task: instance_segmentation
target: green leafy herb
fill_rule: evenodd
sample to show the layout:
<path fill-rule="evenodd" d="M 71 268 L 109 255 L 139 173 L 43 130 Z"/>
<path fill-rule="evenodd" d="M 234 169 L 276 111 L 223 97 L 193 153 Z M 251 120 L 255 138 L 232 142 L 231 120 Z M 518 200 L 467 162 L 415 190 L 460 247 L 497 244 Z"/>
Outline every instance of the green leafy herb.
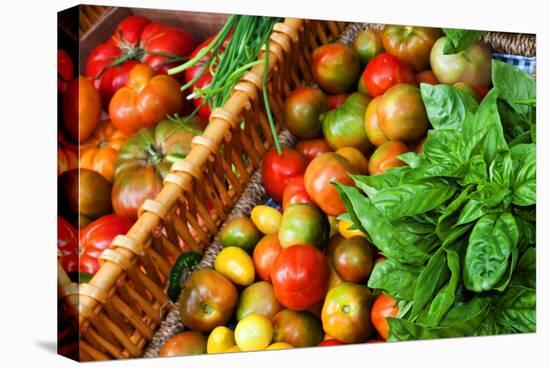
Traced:
<path fill-rule="evenodd" d="M 483 31 L 469 30 L 456 29 L 448 28 L 444 28 L 443 31 L 446 35 L 447 39 L 444 46 L 444 54 L 454 54 L 464 50 L 468 48 L 482 37 L 484 33 Z"/>

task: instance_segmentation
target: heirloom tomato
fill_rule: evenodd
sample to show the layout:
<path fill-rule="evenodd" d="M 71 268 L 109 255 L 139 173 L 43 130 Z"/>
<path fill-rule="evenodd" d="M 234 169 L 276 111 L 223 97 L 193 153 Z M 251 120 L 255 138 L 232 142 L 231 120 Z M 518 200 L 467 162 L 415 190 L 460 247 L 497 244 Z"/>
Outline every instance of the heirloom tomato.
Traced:
<path fill-rule="evenodd" d="M 273 233 L 265 236 L 258 242 L 253 251 L 253 259 L 256 272 L 260 278 L 266 281 L 271 281 L 271 270 L 274 262 L 282 249 L 279 242 L 277 233 Z"/>
<path fill-rule="evenodd" d="M 57 216 L 57 247 L 61 257 L 61 264 L 64 270 L 68 273 L 74 273 L 79 271 L 79 247 L 77 230 L 70 223 L 60 216 Z"/>
<path fill-rule="evenodd" d="M 236 310 L 236 318 L 238 322 L 250 314 L 259 314 L 264 316 L 271 320 L 277 313 L 283 309 L 283 307 L 276 298 L 272 284 L 266 281 L 262 281 L 251 284 L 241 292 Z"/>
<path fill-rule="evenodd" d="M 80 262 L 80 271 L 88 273 L 93 275 L 98 271 L 99 267 L 98 258 L 105 249 L 109 247 L 113 239 L 118 235 L 125 235 L 132 226 L 132 222 L 115 214 L 108 214 L 92 222 L 84 229 L 80 231 L 79 238 L 82 252 Z"/>
<path fill-rule="evenodd" d="M 352 94 L 341 106 L 328 112 L 323 118 L 322 128 L 324 136 L 331 148 L 335 150 L 345 147 L 354 147 L 365 153 L 371 146 L 364 129 L 364 117 L 365 111 L 371 99 L 367 94 L 357 92 Z"/>
<path fill-rule="evenodd" d="M 329 93 L 343 93 L 349 90 L 356 82 L 360 72 L 360 61 L 359 56 L 355 50 L 350 46 L 340 43 L 331 43 L 318 47 L 313 51 L 311 60 L 313 77 L 316 83 L 325 91 Z"/>
<path fill-rule="evenodd" d="M 408 84 L 397 84 L 386 91 L 379 102 L 377 107 L 379 126 L 386 137 L 390 140 L 400 140 L 404 142 L 413 142 L 424 136 L 430 124 L 427 115 L 419 88 Z"/>
<path fill-rule="evenodd" d="M 360 283 L 368 279 L 373 267 L 374 252 L 368 241 L 363 236 L 354 236 L 356 237 L 347 238 L 339 242 L 335 248 L 332 257 L 332 263 L 335 270 L 343 281 L 350 282 Z"/>
<path fill-rule="evenodd" d="M 274 263 L 271 270 L 271 278 L 276 296 L 280 303 L 287 308 L 297 311 L 302 311 L 322 300 L 326 293 L 328 285 L 329 275 L 329 268 L 326 259 L 321 251 L 310 245 L 296 245 L 281 250 Z"/>
<path fill-rule="evenodd" d="M 491 74 L 492 54 L 490 45 L 478 41 L 467 48 L 455 54 L 444 54 L 444 48 L 447 37 L 441 37 L 434 45 L 431 51 L 430 58 L 431 67 L 438 80 L 442 83 L 452 85 L 458 82 L 463 82 L 473 87 L 488 87 L 491 82 Z"/>
<path fill-rule="evenodd" d="M 301 87 L 292 91 L 285 102 L 284 111 L 284 121 L 286 126 L 291 133 L 302 139 L 311 139 L 321 136 L 322 132 L 322 120 L 328 108 L 328 103 L 327 98 L 320 89 L 309 87 Z"/>
<path fill-rule="evenodd" d="M 284 249 L 296 245 L 308 244 L 321 249 L 325 247 L 328 241 L 329 229 L 329 223 L 326 215 L 314 204 L 292 204 L 284 212 L 278 234 L 280 246 Z"/>
<path fill-rule="evenodd" d="M 262 167 L 262 173 L 263 183 L 266 191 L 276 202 L 281 202 L 283 192 L 289 180 L 299 175 L 304 173 L 307 165 L 306 159 L 302 154 L 295 150 L 290 148 L 284 148 L 281 155 L 278 154 L 276 149 L 270 150 L 265 156 Z"/>
<path fill-rule="evenodd" d="M 160 357 L 166 357 L 190 355 L 206 354 L 207 350 L 207 339 L 203 334 L 197 331 L 185 331 L 169 338 L 161 348 L 159 354 Z"/>
<path fill-rule="evenodd" d="M 122 144 L 126 139 L 126 135 L 114 127 L 109 120 L 105 120 L 99 123 L 92 136 L 85 143 L 80 145 L 80 156 L 79 167 L 93 170 L 101 174 L 111 183 L 113 179 L 114 165 L 119 150 Z"/>
<path fill-rule="evenodd" d="M 369 163 L 369 174 L 374 175 L 382 173 L 390 168 L 403 166 L 406 164 L 397 158 L 400 155 L 410 151 L 409 147 L 401 141 L 395 140 L 393 141 L 389 141 L 379 146 L 374 152 L 370 158 Z"/>
<path fill-rule="evenodd" d="M 113 178 L 112 201 L 113 208 L 115 213 L 131 220 L 137 219 L 137 211 L 146 199 L 154 199 L 161 189 L 163 179 L 169 171 L 173 161 L 184 158 L 189 153 L 191 141 L 197 131 L 203 129 L 207 122 L 200 117 L 196 116 L 182 121 L 164 120 L 154 128 L 144 129 L 131 136 L 122 144 L 115 162 L 115 169 Z"/>
<path fill-rule="evenodd" d="M 305 188 L 304 179 L 303 175 L 299 175 L 289 180 L 283 192 L 282 205 L 283 211 L 291 205 L 294 204 L 304 204 L 313 203 L 312 199 L 309 196 Z"/>
<path fill-rule="evenodd" d="M 342 147 L 335 152 L 343 157 L 347 159 L 354 168 L 357 174 L 364 175 L 368 174 L 368 160 L 363 153 L 359 150 L 353 147 Z"/>
<path fill-rule="evenodd" d="M 238 299 L 238 293 L 233 283 L 216 271 L 211 269 L 198 269 L 193 272 L 182 292 L 179 299 L 179 303 L 180 317 L 183 324 L 190 329 L 208 333 L 218 326 L 223 326 L 229 321 L 235 309 Z"/>
<path fill-rule="evenodd" d="M 111 211 L 111 184 L 101 175 L 94 171 L 86 169 L 73 169 L 66 172 L 59 176 L 58 183 L 58 196 L 60 212 L 75 225 L 82 229 L 95 219 L 107 214 Z"/>
<path fill-rule="evenodd" d="M 410 26 L 392 25 L 385 25 L 382 35 L 382 39 L 384 47 L 387 52 L 400 58 L 412 67 L 416 72 L 427 68 L 430 64 L 430 55 L 431 49 L 434 44 L 443 34 L 441 30 L 437 28 Z"/>
<path fill-rule="evenodd" d="M 118 90 L 111 99 L 109 106 L 109 115 L 113 125 L 126 134 L 129 135 L 145 127 L 152 127 L 169 116 L 181 112 L 183 107 L 183 96 L 180 90 L 180 83 L 175 79 L 166 75 L 156 75 L 153 69 L 147 65 L 139 64 L 131 68 L 126 85 Z"/>
<path fill-rule="evenodd" d="M 380 122 L 378 112 L 378 107 L 382 96 L 378 96 L 371 101 L 367 107 L 365 113 L 364 122 L 364 126 L 366 134 L 370 142 L 375 146 L 379 146 L 389 140 L 382 130 L 380 126 Z"/>
<path fill-rule="evenodd" d="M 334 151 L 332 149 L 325 139 L 321 138 L 319 139 L 305 140 L 301 140 L 296 144 L 295 149 L 302 154 L 303 154 L 306 159 L 307 163 L 311 162 L 314 158 L 323 153 L 330 152 Z"/>
<path fill-rule="evenodd" d="M 244 217 L 238 217 L 240 218 L 235 218 L 228 222 L 219 233 L 220 244 L 225 248 L 232 246 L 239 247 L 248 252 L 251 252 L 254 247 L 261 237 L 261 234 L 251 219 Z"/>
<path fill-rule="evenodd" d="M 335 287 L 330 289 L 326 297 L 322 312 L 322 324 L 325 332 L 336 339 L 345 343 L 358 343 L 365 342 L 372 333 L 373 329 L 370 319 L 371 310 L 373 301 L 372 294 L 367 286 L 354 283 L 344 282 Z"/>
<path fill-rule="evenodd" d="M 353 42 L 353 47 L 359 55 L 363 66 L 364 66 L 374 57 L 383 52 L 384 52 L 384 48 L 381 35 L 379 31 L 373 29 L 367 28 L 358 33 L 355 38 Z"/>
<path fill-rule="evenodd" d="M 304 180 L 306 191 L 315 203 L 328 215 L 337 216 L 346 212 L 345 206 L 337 192 L 335 186 L 330 183 L 336 181 L 349 186 L 354 184 L 353 180 L 348 174 L 355 174 L 355 170 L 348 160 L 341 156 L 335 153 L 323 153 L 314 159 L 308 166 L 304 175 Z"/>
<path fill-rule="evenodd" d="M 389 327 L 386 317 L 396 317 L 399 310 L 397 305 L 397 301 L 393 298 L 383 293 L 378 295 L 372 307 L 371 316 L 371 321 L 380 336 L 383 340 L 387 340 L 389 332 Z"/>
<path fill-rule="evenodd" d="M 343 104 L 351 94 L 347 93 L 343 93 L 339 94 L 335 94 L 329 95 L 327 96 L 328 110 L 332 110 L 337 108 Z"/>
<path fill-rule="evenodd" d="M 416 85 L 417 81 L 412 69 L 409 65 L 398 57 L 387 53 L 382 53 L 373 58 L 367 65 L 362 75 L 366 87 L 370 96 L 375 97 L 384 94 L 384 92 L 393 86 L 400 83 L 404 83 Z"/>
<path fill-rule="evenodd" d="M 439 84 L 439 82 L 436 77 L 434 73 L 430 70 L 424 70 L 417 73 L 416 74 L 416 78 L 419 84 L 421 83 L 425 83 L 433 85 L 435 85 Z"/>
<path fill-rule="evenodd" d="M 101 113 L 101 103 L 99 93 L 88 79 L 82 76 L 80 76 L 70 81 L 63 96 L 62 109 L 63 123 L 70 136 L 74 142 L 82 143 L 86 141 L 93 132 L 100 119 Z"/>
<path fill-rule="evenodd" d="M 285 309 L 276 314 L 272 319 L 273 327 L 273 340 L 276 342 L 282 342 L 287 343 L 295 347 L 309 347 L 318 345 L 323 340 L 323 330 L 321 320 L 312 313 L 308 311 L 296 311 Z"/>

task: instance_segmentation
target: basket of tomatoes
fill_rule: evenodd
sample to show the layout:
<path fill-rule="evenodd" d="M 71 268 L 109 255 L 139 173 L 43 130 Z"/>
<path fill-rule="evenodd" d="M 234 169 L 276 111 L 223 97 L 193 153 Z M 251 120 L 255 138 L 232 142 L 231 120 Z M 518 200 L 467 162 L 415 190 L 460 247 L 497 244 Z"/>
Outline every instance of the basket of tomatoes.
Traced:
<path fill-rule="evenodd" d="M 459 128 L 441 125 L 464 121 L 466 115 L 498 100 L 532 120 L 534 88 L 535 44 L 534 36 L 417 27 L 350 24 L 342 31 L 324 33 L 322 23 L 305 20 L 287 20 L 289 34 L 297 36 L 295 46 L 285 55 L 284 66 L 271 71 L 271 82 L 282 85 L 278 93 L 271 90 L 272 108 L 284 126 L 284 148 L 268 150 L 247 188 L 195 270 L 171 279 L 178 287 L 171 300 L 177 303 L 150 344 L 145 356 L 171 356 L 249 351 L 507 333 L 535 331 L 534 271 L 525 278 L 516 259 L 528 266 L 534 261 L 534 191 L 516 200 L 517 210 L 528 210 L 509 223 L 513 227 L 529 216 L 527 227 L 511 241 L 518 249 L 502 261 L 508 261 L 509 275 L 493 281 L 470 259 L 483 254 L 481 247 L 494 245 L 494 239 L 477 239 L 478 231 L 491 216 L 473 216 L 469 226 L 445 215 L 441 220 L 455 225 L 435 234 L 440 212 L 455 210 L 474 187 L 470 186 L 460 196 L 449 181 L 436 181 L 433 177 L 463 177 L 467 172 L 446 173 L 437 165 L 430 169 L 438 172 L 414 171 L 422 179 L 399 190 L 400 178 L 394 175 L 421 165 L 425 149 L 429 156 L 439 135 L 431 130 Z M 500 152 L 523 143 L 522 149 L 534 149 L 533 120 L 520 129 L 517 117 L 508 116 L 503 105 L 498 113 L 503 126 L 487 127 L 487 134 L 501 134 L 502 138 L 487 135 L 484 154 L 496 156 L 491 147 L 497 139 L 507 140 Z M 488 316 L 491 307 L 501 307 L 503 316 L 513 293 L 527 305 L 521 317 Z M 368 201 L 344 188 L 361 189 L 372 202 L 386 188 L 388 197 L 372 204 L 377 211 L 367 211 Z M 511 99 L 505 92 L 508 81 L 526 88 Z M 430 178 L 441 187 L 423 191 L 421 184 Z M 409 238 L 391 237 L 393 231 L 407 233 Z M 407 206 L 417 195 L 418 208 Z M 289 134 L 297 144 L 288 148 Z M 532 155 L 524 164 L 532 168 Z M 471 243 L 461 241 L 467 232 Z M 396 222 L 386 219 L 386 209 Z M 332 22 L 327 29 L 339 29 Z M 475 181 L 481 190 L 485 182 Z"/>

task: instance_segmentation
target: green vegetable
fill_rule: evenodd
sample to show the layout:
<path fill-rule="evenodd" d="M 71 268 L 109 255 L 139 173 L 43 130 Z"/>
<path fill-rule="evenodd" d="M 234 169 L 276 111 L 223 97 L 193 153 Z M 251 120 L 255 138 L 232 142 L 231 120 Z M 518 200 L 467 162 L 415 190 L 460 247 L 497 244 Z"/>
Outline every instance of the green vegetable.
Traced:
<path fill-rule="evenodd" d="M 199 253 L 191 251 L 180 254 L 170 272 L 169 280 L 169 284 L 167 292 L 168 297 L 174 302 L 177 302 L 182 289 L 182 277 L 185 271 L 191 271 L 198 264 L 202 257 Z"/>
<path fill-rule="evenodd" d="M 536 179 L 536 146 L 532 138 L 535 124 L 534 81 L 512 66 L 493 61 L 493 88 L 479 105 L 467 95 L 451 87 L 422 85 L 421 90 L 428 116 L 433 126 L 421 154 L 408 153 L 400 157 L 407 165 L 389 170 L 377 176 L 353 176 L 356 188 L 334 183 L 348 211 L 347 215 L 357 228 L 364 232 L 387 259 L 375 265 L 368 286 L 386 292 L 407 305 L 395 318 L 389 318 L 390 332 L 389 340 L 403 340 L 472 335 L 486 335 L 534 331 L 536 327 L 535 305 Z M 510 116 L 527 121 L 529 127 L 512 128 Z"/>
<path fill-rule="evenodd" d="M 485 32 L 481 31 L 471 30 L 454 29 L 450 28 L 444 28 L 443 31 L 447 37 L 447 40 L 444 46 L 444 55 L 458 53 L 463 50 L 467 48 L 473 44 L 481 38 Z"/>

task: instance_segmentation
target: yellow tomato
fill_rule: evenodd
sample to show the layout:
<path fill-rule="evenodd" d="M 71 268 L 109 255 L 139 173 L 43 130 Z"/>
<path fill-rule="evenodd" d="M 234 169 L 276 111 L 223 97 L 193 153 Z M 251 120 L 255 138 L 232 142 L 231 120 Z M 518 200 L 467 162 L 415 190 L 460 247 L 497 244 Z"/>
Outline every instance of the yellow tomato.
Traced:
<path fill-rule="evenodd" d="M 225 350 L 224 353 L 230 353 L 241 352 L 242 350 L 236 345 L 233 346 Z"/>
<path fill-rule="evenodd" d="M 255 278 L 255 274 L 253 260 L 247 252 L 240 248 L 231 246 L 224 249 L 219 253 L 215 260 L 214 265 L 215 270 L 226 277 L 234 283 L 238 285 L 246 286 L 252 284 Z"/>
<path fill-rule="evenodd" d="M 338 232 L 345 238 L 349 238 L 355 236 L 360 236 L 366 238 L 368 237 L 361 231 L 357 229 L 348 229 L 354 224 L 350 221 L 346 220 L 339 220 L 338 223 Z"/>
<path fill-rule="evenodd" d="M 251 219 L 254 224 L 262 233 L 266 234 L 271 234 L 276 233 L 279 229 L 282 218 L 282 214 L 277 210 L 269 206 L 263 205 L 258 206 L 254 207 L 251 213 Z"/>
<path fill-rule="evenodd" d="M 232 347 L 236 345 L 234 337 L 234 332 L 230 329 L 224 326 L 218 326 L 213 330 L 208 338 L 207 343 L 207 354 L 217 353 L 221 353 Z"/>
<path fill-rule="evenodd" d="M 334 339 L 333 337 L 327 334 L 326 333 L 323 340 L 327 340 Z"/>
<path fill-rule="evenodd" d="M 235 339 L 236 343 L 241 350 L 246 351 L 264 350 L 270 345 L 273 335 L 273 328 L 271 320 L 264 316 L 256 314 L 252 314 L 239 321 L 235 329 Z"/>
<path fill-rule="evenodd" d="M 337 222 L 338 222 L 335 216 L 327 216 L 329 222 L 330 230 L 329 234 L 329 238 L 331 238 L 336 234 L 338 233 Z"/>
<path fill-rule="evenodd" d="M 276 342 L 267 347 L 266 350 L 275 350 L 290 349 L 294 348 L 291 344 L 283 342 Z"/>
<path fill-rule="evenodd" d="M 352 166 L 356 169 L 358 174 L 364 175 L 368 174 L 368 160 L 361 151 L 355 148 L 351 147 L 342 147 L 335 152 L 348 160 Z"/>

